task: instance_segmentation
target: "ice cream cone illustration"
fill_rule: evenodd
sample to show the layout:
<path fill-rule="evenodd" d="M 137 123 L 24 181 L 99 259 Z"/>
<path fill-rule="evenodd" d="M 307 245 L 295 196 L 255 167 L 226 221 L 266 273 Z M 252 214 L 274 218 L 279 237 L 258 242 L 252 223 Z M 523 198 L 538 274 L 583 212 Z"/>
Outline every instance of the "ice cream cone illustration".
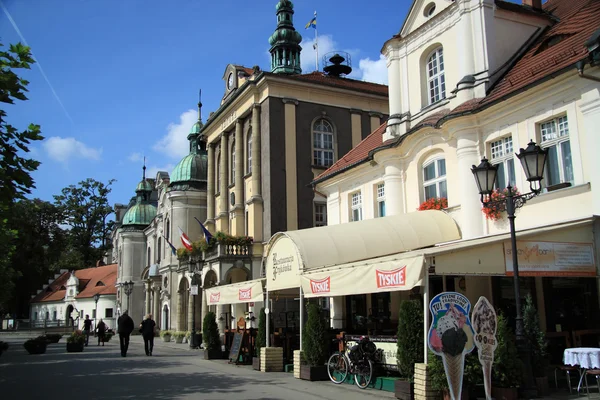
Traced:
<path fill-rule="evenodd" d="M 463 379 L 464 373 L 464 354 L 460 353 L 460 354 L 453 356 L 445 353 L 442 357 L 445 371 L 449 385 L 449 388 L 452 398 L 457 400 L 461 398 L 462 386 Z"/>
<path fill-rule="evenodd" d="M 495 336 L 497 323 L 496 314 L 493 308 L 489 302 L 485 297 L 480 297 L 473 310 L 472 318 L 475 335 L 475 344 L 478 348 L 479 360 L 483 368 L 483 373 L 486 395 L 486 399 L 491 400 L 491 375 L 494 357 L 494 352 L 497 345 Z"/>
<path fill-rule="evenodd" d="M 482 364 L 483 370 L 484 382 L 484 386 L 486 395 L 486 399 L 491 399 L 491 389 L 492 387 L 491 382 L 491 378 L 492 366 L 493 362 L 489 361 L 487 361 Z"/>

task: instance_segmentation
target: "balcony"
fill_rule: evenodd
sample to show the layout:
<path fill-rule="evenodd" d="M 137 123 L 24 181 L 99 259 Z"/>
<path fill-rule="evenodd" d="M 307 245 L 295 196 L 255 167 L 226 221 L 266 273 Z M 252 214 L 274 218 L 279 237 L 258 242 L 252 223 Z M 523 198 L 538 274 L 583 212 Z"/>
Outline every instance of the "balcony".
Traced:
<path fill-rule="evenodd" d="M 227 258 L 231 259 L 246 258 L 252 256 L 252 245 L 223 244 L 218 244 L 203 253 L 203 260 L 208 261 L 213 260 L 219 258 Z"/>

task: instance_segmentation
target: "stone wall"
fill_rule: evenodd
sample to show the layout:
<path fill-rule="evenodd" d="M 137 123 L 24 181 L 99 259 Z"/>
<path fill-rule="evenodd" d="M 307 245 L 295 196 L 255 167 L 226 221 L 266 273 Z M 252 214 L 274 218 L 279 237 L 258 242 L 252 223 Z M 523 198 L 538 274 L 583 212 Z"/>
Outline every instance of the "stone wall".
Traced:
<path fill-rule="evenodd" d="M 261 348 L 261 352 L 260 356 L 261 360 L 261 372 L 283 372 L 283 348 L 275 347 L 265 347 Z"/>
<path fill-rule="evenodd" d="M 415 400 L 435 400 L 439 399 L 439 392 L 432 389 L 431 384 L 429 377 L 429 373 L 427 370 L 427 364 L 419 363 L 415 363 L 414 390 Z"/>

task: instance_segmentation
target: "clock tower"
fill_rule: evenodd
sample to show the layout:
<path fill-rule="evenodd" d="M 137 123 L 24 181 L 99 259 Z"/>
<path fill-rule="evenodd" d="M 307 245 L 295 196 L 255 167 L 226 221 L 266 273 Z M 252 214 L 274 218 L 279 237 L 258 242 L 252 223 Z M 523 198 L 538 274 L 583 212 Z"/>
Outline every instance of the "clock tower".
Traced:
<path fill-rule="evenodd" d="M 269 37 L 271 60 L 271 72 L 279 74 L 301 74 L 301 69 L 300 55 L 301 51 L 300 43 L 302 39 L 301 35 L 296 31 L 293 25 L 293 3 L 288 0 L 281 0 L 276 4 L 277 26 L 275 32 Z"/>

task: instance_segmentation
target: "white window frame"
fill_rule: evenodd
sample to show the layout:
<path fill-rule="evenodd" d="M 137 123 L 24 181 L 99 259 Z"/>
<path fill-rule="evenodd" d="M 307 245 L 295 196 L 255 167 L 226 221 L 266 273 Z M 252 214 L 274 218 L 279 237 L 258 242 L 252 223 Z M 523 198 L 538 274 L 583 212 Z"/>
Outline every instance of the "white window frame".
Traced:
<path fill-rule="evenodd" d="M 249 174 L 252 172 L 252 148 L 253 134 L 252 129 L 249 129 L 248 133 L 247 134 L 247 143 L 246 141 L 247 149 L 247 155 L 246 160 L 247 164 L 246 169 L 246 173 Z"/>
<path fill-rule="evenodd" d="M 381 204 L 383 203 L 384 210 L 385 208 L 385 183 L 380 183 L 376 185 L 376 197 L 377 213 L 376 213 L 378 217 L 384 217 L 385 215 L 385 210 L 382 216 L 381 208 Z"/>
<path fill-rule="evenodd" d="M 572 184 L 574 180 L 574 175 L 572 155 L 573 151 L 570 148 L 571 157 L 571 176 L 567 177 L 567 167 L 564 162 L 563 145 L 565 142 L 569 142 L 569 149 L 570 147 L 570 137 L 567 114 L 539 123 L 540 141 L 540 146 L 544 149 L 549 149 L 556 146 L 558 169 L 559 175 L 558 182 L 549 183 L 547 179 L 550 169 L 548 164 L 550 160 L 548 155 L 544 172 L 544 181 L 543 185 L 546 187 L 568 182 Z"/>
<path fill-rule="evenodd" d="M 312 164 L 316 166 L 329 167 L 335 162 L 335 146 L 334 127 L 326 118 L 319 118 L 314 122 L 312 127 L 313 147 L 313 153 Z M 330 140 L 330 147 L 327 147 L 326 140 L 328 137 Z"/>
<path fill-rule="evenodd" d="M 444 175 L 440 175 L 439 166 L 439 161 L 444 161 L 444 165 L 446 170 L 445 161 L 445 157 L 437 157 L 427 161 L 422 167 L 423 187 L 423 197 L 424 201 L 428 200 L 426 188 L 430 186 L 435 185 L 436 198 L 447 197 L 447 169 L 444 173 Z M 435 174 L 434 172 L 435 177 L 432 179 L 426 180 L 425 175 L 425 170 L 430 164 L 434 164 Z M 442 182 L 446 182 L 446 192 L 444 196 L 442 196 L 440 185 Z"/>
<path fill-rule="evenodd" d="M 356 192 L 355 192 L 350 195 L 351 207 L 351 212 L 352 222 L 356 221 L 360 221 L 363 219 L 362 208 L 362 195 L 360 191 Z"/>
<path fill-rule="evenodd" d="M 503 177 L 505 184 L 500 188 L 498 176 L 495 183 L 496 189 L 501 190 L 505 189 L 509 185 L 514 187 L 516 180 L 515 164 L 513 150 L 514 149 L 511 135 L 509 135 L 498 139 L 490 143 L 490 162 L 494 165 L 502 165 Z"/>
<path fill-rule="evenodd" d="M 433 104 L 446 98 L 445 85 L 445 75 L 443 53 L 443 47 L 437 47 L 427 58 L 426 67 L 427 83 L 427 93 L 429 104 Z M 437 94 L 435 93 L 437 88 Z"/>
<path fill-rule="evenodd" d="M 317 227 L 323 226 L 327 226 L 327 207 L 326 203 L 319 202 L 315 202 L 314 205 L 314 226 Z"/>

